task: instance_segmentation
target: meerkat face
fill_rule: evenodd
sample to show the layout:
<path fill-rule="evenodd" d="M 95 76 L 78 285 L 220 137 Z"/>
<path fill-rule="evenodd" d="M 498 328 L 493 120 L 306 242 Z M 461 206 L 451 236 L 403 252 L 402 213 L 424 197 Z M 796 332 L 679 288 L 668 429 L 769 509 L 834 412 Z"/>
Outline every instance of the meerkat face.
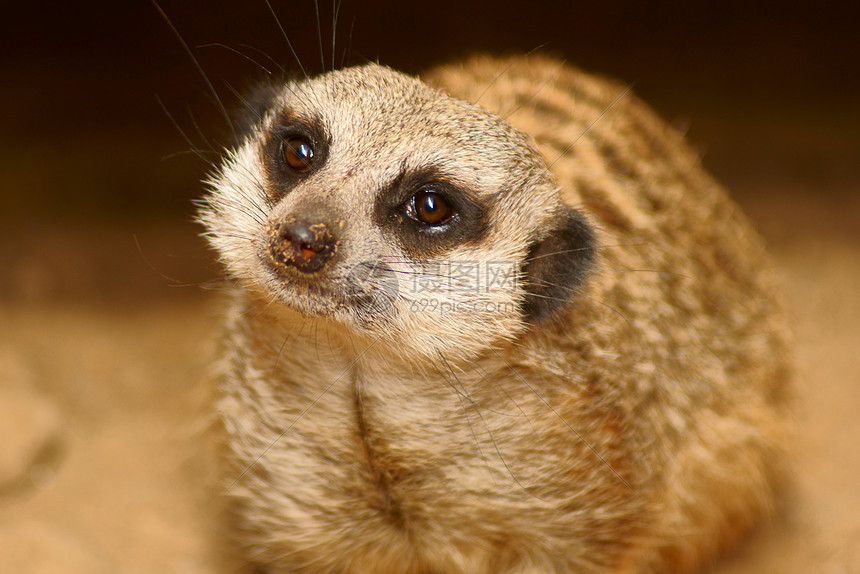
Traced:
<path fill-rule="evenodd" d="M 211 193 L 203 203 L 200 218 L 228 271 L 240 284 L 308 317 L 328 317 L 352 331 L 387 340 L 395 348 L 434 357 L 440 352 L 473 355 L 502 338 L 514 337 L 531 323 L 554 313 L 581 284 L 593 256 L 593 236 L 586 221 L 576 211 L 564 205 L 542 159 L 526 137 L 499 118 L 477 106 L 450 97 L 414 79 L 376 64 L 336 71 L 269 90 L 245 138 L 210 179 Z"/>

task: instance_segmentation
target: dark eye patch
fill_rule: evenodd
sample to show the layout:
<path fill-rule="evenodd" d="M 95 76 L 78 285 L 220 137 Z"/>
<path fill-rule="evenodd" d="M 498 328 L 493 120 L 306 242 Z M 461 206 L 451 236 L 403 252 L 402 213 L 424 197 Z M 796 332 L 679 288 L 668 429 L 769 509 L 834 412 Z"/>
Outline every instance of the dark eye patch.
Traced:
<path fill-rule="evenodd" d="M 403 249 L 415 259 L 424 259 L 436 256 L 459 245 L 478 241 L 484 236 L 488 228 L 486 206 L 478 199 L 479 195 L 474 191 L 464 187 L 434 168 L 403 173 L 378 195 L 374 211 L 375 223 L 395 237 Z"/>
<path fill-rule="evenodd" d="M 263 154 L 267 159 L 266 171 L 267 179 L 267 190 L 270 196 L 277 198 L 286 194 L 298 182 L 319 170 L 325 163 L 330 145 L 330 138 L 323 129 L 319 117 L 312 120 L 299 119 L 284 112 L 262 142 Z"/>

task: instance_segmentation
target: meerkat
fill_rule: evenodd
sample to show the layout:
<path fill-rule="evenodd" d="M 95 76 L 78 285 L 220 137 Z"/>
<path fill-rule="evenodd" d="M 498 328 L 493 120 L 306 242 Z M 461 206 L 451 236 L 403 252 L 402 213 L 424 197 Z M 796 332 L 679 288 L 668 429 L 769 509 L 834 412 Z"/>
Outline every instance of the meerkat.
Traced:
<path fill-rule="evenodd" d="M 219 404 L 231 463 L 226 487 L 237 508 L 241 542 L 265 572 L 434 573 L 661 573 L 694 571 L 736 541 L 771 508 L 780 481 L 790 381 L 785 338 L 763 241 L 677 133 L 620 84 L 585 73 L 547 56 L 476 58 L 411 77 L 374 63 L 261 87 L 250 103 L 246 131 L 209 179 L 199 218 L 229 277 Z"/>

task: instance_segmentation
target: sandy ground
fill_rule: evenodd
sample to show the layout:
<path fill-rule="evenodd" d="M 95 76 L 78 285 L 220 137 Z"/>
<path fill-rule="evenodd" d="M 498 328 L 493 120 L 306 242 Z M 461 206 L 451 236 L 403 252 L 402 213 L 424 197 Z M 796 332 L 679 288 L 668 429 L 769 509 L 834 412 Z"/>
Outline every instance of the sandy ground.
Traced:
<path fill-rule="evenodd" d="M 204 436 L 213 392 L 206 373 L 214 348 L 211 335 L 217 320 L 212 296 L 193 288 L 181 296 L 136 303 L 91 300 L 87 303 L 12 299 L 0 302 L 0 480 L 0 572 L 33 573 L 162 573 L 193 574 L 238 572 L 241 567 L 223 534 L 213 476 L 213 450 Z M 795 320 L 797 345 L 798 431 L 796 446 L 796 485 L 783 519 L 761 530 L 712 570 L 718 574 L 819 572 L 837 574 L 860 572 L 860 447 L 860 371 L 858 367 L 860 321 L 860 194 L 848 189 L 841 200 L 820 199 L 810 190 L 761 187 L 743 193 L 745 207 L 766 234 L 782 275 L 788 307 Z M 115 243 L 112 234 L 95 242 L 85 230 L 65 232 L 62 246 L 68 251 Z M 55 238 L 44 238 L 44 245 L 31 244 L 31 250 L 49 252 Z M 153 273 L 140 260 L 132 258 L 139 274 Z M 39 277 L 38 264 L 21 277 Z"/>

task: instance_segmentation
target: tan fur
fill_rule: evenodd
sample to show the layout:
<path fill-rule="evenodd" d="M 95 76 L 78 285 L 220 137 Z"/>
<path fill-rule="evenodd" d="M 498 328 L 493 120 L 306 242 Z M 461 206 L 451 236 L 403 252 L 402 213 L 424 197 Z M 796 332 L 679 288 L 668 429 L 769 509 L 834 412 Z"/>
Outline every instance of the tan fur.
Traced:
<path fill-rule="evenodd" d="M 762 242 L 678 135 L 620 85 L 582 73 L 553 59 L 531 58 L 480 58 L 430 71 L 423 79 L 443 92 L 377 65 L 351 69 L 285 85 L 275 106 L 214 176 L 200 217 L 235 284 L 226 324 L 222 411 L 233 463 L 228 483 L 240 511 L 244 538 L 254 558 L 273 572 L 440 573 L 689 572 L 742 535 L 770 507 L 781 456 L 788 381 L 782 329 Z M 567 304 L 546 321 L 530 321 L 520 312 L 527 281 L 477 292 L 438 287 L 417 291 L 406 283 L 434 277 L 431 266 L 408 253 L 373 223 L 372 200 L 403 169 L 439 166 L 485 198 L 493 197 L 485 235 L 456 246 L 428 262 L 525 262 L 530 243 L 544 239 L 566 204 L 580 209 L 597 229 L 597 263 Z M 313 295 L 270 274 L 260 260 L 268 225 L 317 202 L 343 224 L 339 258 L 325 281 L 335 295 Z M 333 130 L 325 168 L 281 197 L 273 196 L 258 135 L 275 126 L 284 108 L 296 115 L 321 115 Z M 351 266 L 370 259 L 383 261 L 400 288 L 379 314 L 358 313 L 339 297 Z M 422 297 L 459 305 L 443 311 L 419 306 Z"/>

